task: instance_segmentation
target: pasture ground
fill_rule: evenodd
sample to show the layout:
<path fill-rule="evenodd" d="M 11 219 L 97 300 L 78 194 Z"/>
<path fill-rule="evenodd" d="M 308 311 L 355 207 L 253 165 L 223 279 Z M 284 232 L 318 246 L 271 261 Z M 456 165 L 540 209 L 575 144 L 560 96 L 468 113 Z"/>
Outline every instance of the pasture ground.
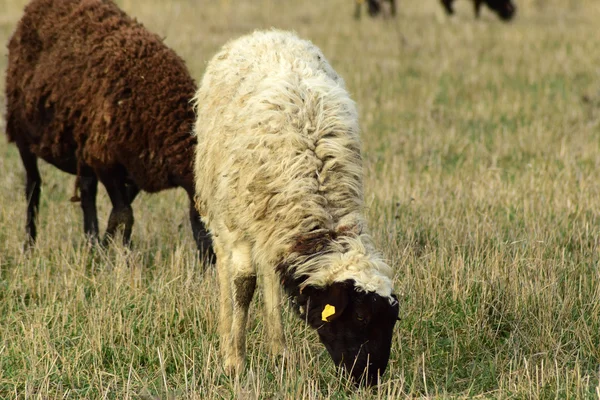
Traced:
<path fill-rule="evenodd" d="M 275 27 L 294 30 L 317 44 L 344 79 L 359 108 L 363 140 L 368 216 L 376 242 L 395 269 L 395 283 L 401 299 L 401 319 L 395 331 L 390 366 L 378 390 L 358 390 L 339 376 L 317 336 L 283 306 L 289 352 L 281 360 L 270 357 L 263 332 L 259 295 L 253 306 L 248 339 L 248 367 L 243 375 L 232 379 L 221 372 L 217 331 L 217 284 L 214 270 L 203 271 L 194 254 L 183 190 L 141 196 L 134 202 L 135 221 L 132 252 L 117 246 L 106 252 L 91 252 L 84 241 L 80 206 L 69 202 L 75 178 L 42 163 L 43 187 L 37 247 L 32 254 L 23 254 L 25 212 L 24 173 L 15 147 L 0 138 L 0 398 L 45 399 L 105 398 L 260 399 L 501 398 L 600 398 L 600 147 L 600 3 L 596 0 L 517 0 L 519 13 L 514 23 L 504 24 L 487 11 L 476 21 L 468 1 L 461 0 L 455 18 L 447 19 L 436 0 L 400 0 L 397 19 L 353 19 L 353 0 L 303 1 L 279 0 L 198 1 L 190 0 L 120 0 L 122 7 L 160 35 L 183 57 L 196 80 L 201 78 L 206 61 L 228 40 L 259 28 Z M 24 0 L 0 0 L 0 69 L 4 77 L 7 41 L 21 15 Z M 102 187 L 98 202 L 102 230 L 106 226 L 109 202 Z M 0 107 L 4 109 L 4 81 L 2 77 Z"/>

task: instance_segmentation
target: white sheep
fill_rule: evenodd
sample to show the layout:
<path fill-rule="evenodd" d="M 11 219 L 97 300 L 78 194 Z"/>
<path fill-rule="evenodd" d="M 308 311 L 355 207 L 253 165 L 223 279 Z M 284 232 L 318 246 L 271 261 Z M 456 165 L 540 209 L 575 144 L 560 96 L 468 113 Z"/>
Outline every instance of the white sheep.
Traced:
<path fill-rule="evenodd" d="M 243 366 L 245 353 L 245 332 L 249 305 L 255 289 L 257 272 L 261 277 L 266 311 L 266 324 L 274 352 L 282 352 L 284 345 L 280 308 L 280 282 L 320 337 L 336 364 L 342 364 L 356 380 L 373 384 L 384 371 L 389 358 L 393 328 L 398 316 L 398 302 L 392 291 L 392 271 L 375 250 L 363 215 L 363 185 L 358 122 L 355 106 L 339 77 L 315 45 L 288 32 L 272 30 L 256 32 L 228 43 L 209 63 L 195 99 L 197 118 L 195 132 L 198 142 L 195 161 L 196 205 L 213 236 L 220 290 L 220 335 L 225 368 L 232 372 Z"/>

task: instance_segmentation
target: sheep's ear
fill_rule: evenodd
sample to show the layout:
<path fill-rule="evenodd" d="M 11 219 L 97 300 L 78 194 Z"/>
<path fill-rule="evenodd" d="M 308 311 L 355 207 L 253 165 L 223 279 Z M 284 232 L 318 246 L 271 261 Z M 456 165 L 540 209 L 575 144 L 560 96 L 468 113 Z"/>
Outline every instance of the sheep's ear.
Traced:
<path fill-rule="evenodd" d="M 348 291 L 345 283 L 333 283 L 327 291 L 327 294 L 322 304 L 323 304 L 321 311 L 321 320 L 325 322 L 331 322 L 336 320 L 344 311 L 348 303 Z"/>
<path fill-rule="evenodd" d="M 328 318 L 329 318 L 335 315 L 336 311 L 335 306 L 328 304 L 326 304 L 323 309 L 321 315 L 321 320 L 325 322 L 329 322 Z"/>
<path fill-rule="evenodd" d="M 335 306 L 329 303 L 325 304 L 321 312 L 321 320 L 324 322 L 332 322 L 339 318 L 343 312 L 347 303 L 340 306 Z"/>

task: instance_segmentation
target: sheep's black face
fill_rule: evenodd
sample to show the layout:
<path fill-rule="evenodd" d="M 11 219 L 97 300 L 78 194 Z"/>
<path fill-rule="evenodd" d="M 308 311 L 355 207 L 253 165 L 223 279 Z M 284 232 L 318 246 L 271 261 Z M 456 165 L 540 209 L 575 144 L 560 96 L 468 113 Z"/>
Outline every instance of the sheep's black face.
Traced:
<path fill-rule="evenodd" d="M 363 292 L 356 290 L 354 282 L 350 280 L 332 285 L 326 289 L 306 288 L 305 293 L 309 299 L 307 304 L 306 317 L 310 325 L 317 330 L 321 341 L 325 346 L 336 365 L 340 365 L 349 372 L 356 383 L 377 384 L 378 376 L 383 374 L 387 366 L 390 352 L 393 329 L 398 317 L 399 306 L 395 296 L 393 301 L 372 292 Z"/>
<path fill-rule="evenodd" d="M 500 18 L 506 21 L 511 20 L 514 16 L 516 12 L 516 7 L 512 1 L 508 0 L 486 0 L 486 4 L 487 4 L 489 8 L 496 12 Z"/>

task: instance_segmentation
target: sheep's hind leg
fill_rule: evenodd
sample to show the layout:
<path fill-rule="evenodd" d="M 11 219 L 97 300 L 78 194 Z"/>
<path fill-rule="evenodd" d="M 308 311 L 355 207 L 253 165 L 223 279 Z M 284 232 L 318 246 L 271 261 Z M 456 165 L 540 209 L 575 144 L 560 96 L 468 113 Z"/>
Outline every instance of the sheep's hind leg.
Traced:
<path fill-rule="evenodd" d="M 81 168 L 79 180 L 79 185 L 81 197 L 81 207 L 83 212 L 84 222 L 84 231 L 87 237 L 92 243 L 97 243 L 99 232 L 96 202 L 98 180 L 92 169 L 86 168 Z"/>
<path fill-rule="evenodd" d="M 479 18 L 480 16 L 481 4 L 482 6 L 483 0 L 474 0 L 474 10 L 476 18 Z"/>
<path fill-rule="evenodd" d="M 230 269 L 231 273 L 230 278 L 233 285 L 232 289 L 233 301 L 233 310 L 231 322 L 231 351 L 228 359 L 225 360 L 225 368 L 231 371 L 233 369 L 240 370 L 244 363 L 246 351 L 246 329 L 249 308 L 256 286 L 256 273 L 252 265 L 251 252 L 251 244 L 245 241 L 237 241 L 234 245 L 230 257 Z"/>
<path fill-rule="evenodd" d="M 265 311 L 265 323 L 271 344 L 271 352 L 275 355 L 283 354 L 285 347 L 285 340 L 281 316 L 281 291 L 279 283 L 278 276 L 273 268 L 268 267 L 261 269 L 263 291 L 264 295 Z"/>
<path fill-rule="evenodd" d="M 454 14 L 454 10 L 452 6 L 453 0 L 441 0 L 442 4 L 444 7 L 448 15 L 450 15 Z"/>
<path fill-rule="evenodd" d="M 113 206 L 109 219 L 103 243 L 105 246 L 114 237 L 116 230 L 122 227 L 123 231 L 123 245 L 129 245 L 134 219 L 130 200 L 131 194 L 128 192 L 126 182 L 122 174 L 117 172 L 109 173 L 102 172 L 98 174 L 107 191 Z"/>
<path fill-rule="evenodd" d="M 27 220 L 26 225 L 27 239 L 25 243 L 25 250 L 29 249 L 35 242 L 37 235 L 36 222 L 39 206 L 41 187 L 42 182 L 37 163 L 37 157 L 24 144 L 18 146 L 20 154 L 26 173 L 26 189 L 25 193 L 27 201 Z"/>
<path fill-rule="evenodd" d="M 219 285 L 219 325 L 220 347 L 221 353 L 225 361 L 224 364 L 228 368 L 227 360 L 231 359 L 231 339 L 232 325 L 233 303 L 230 264 L 230 254 L 225 252 L 219 241 L 215 239 L 214 247 L 217 257 L 217 273 Z"/>

